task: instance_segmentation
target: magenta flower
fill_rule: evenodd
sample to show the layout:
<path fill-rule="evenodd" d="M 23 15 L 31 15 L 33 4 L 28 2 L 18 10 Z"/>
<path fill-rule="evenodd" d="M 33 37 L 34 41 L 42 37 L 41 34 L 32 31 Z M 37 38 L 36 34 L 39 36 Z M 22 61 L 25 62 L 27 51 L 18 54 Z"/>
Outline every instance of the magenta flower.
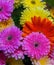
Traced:
<path fill-rule="evenodd" d="M 41 33 L 37 32 L 34 32 L 29 35 L 25 37 L 27 38 L 24 39 L 23 49 L 26 51 L 24 53 L 30 57 L 32 58 L 39 59 L 44 56 L 48 55 L 48 54 L 50 50 L 50 41 L 49 41 L 47 37 L 46 39 L 46 36 Z"/>
<path fill-rule="evenodd" d="M 0 65 L 6 65 L 6 57 L 1 51 L 0 54 Z"/>
<path fill-rule="evenodd" d="M 15 60 L 22 59 L 24 59 L 24 49 L 23 51 L 22 46 L 19 47 L 19 48 L 14 51 L 14 53 L 8 53 L 5 55 L 9 58 L 15 58 Z"/>
<path fill-rule="evenodd" d="M 52 59 L 51 58 L 49 62 L 51 63 L 49 64 L 47 65 L 54 65 L 54 60 Z"/>
<path fill-rule="evenodd" d="M 54 45 L 53 45 L 50 52 L 49 57 L 53 59 L 54 59 Z"/>
<path fill-rule="evenodd" d="M 21 44 L 21 37 L 22 31 L 21 33 L 20 29 L 15 26 L 14 26 L 7 28 L 1 32 L 0 41 L 0 50 L 2 50 L 6 53 L 14 53 L 15 50 L 18 49 Z"/>
<path fill-rule="evenodd" d="M 14 0 L 0 0 L 0 21 L 8 19 L 11 15 L 11 13 L 13 12 L 14 6 L 13 8 Z"/>
<path fill-rule="evenodd" d="M 24 59 L 24 52 L 20 46 L 19 49 L 15 50 L 16 51 L 12 54 L 10 55 L 17 60 L 20 59 Z"/>

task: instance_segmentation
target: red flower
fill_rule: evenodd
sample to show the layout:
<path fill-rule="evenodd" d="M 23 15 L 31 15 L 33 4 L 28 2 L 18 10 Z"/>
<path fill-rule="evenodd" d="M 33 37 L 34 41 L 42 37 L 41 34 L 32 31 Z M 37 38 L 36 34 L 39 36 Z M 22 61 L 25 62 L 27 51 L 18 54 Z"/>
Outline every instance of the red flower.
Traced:
<path fill-rule="evenodd" d="M 23 29 L 22 29 L 24 33 L 23 33 L 22 37 L 23 35 L 24 37 L 32 32 L 39 32 L 44 34 L 51 42 L 52 43 L 54 43 L 54 24 L 52 24 L 52 22 L 46 18 L 42 19 L 40 18 L 42 17 L 38 17 L 34 16 L 34 17 L 30 19 L 33 21 L 29 22 L 26 22 L 24 26 L 23 25 Z"/>

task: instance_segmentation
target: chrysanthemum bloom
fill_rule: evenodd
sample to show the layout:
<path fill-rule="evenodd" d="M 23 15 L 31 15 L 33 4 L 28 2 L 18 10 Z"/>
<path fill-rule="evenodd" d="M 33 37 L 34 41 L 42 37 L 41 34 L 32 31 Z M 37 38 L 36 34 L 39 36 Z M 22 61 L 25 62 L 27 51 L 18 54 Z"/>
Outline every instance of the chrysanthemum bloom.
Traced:
<path fill-rule="evenodd" d="M 54 65 L 54 60 L 47 57 L 44 57 L 39 60 L 38 61 L 34 59 L 32 60 L 32 64 L 35 65 Z"/>
<path fill-rule="evenodd" d="M 21 41 L 21 37 L 22 31 L 21 33 L 20 29 L 15 26 L 13 26 L 5 29 L 1 32 L 0 41 L 0 49 L 4 51 L 6 54 L 9 53 L 14 53 L 15 50 L 18 49 L 21 44 L 20 39 Z"/>
<path fill-rule="evenodd" d="M 22 0 L 23 5 L 26 9 L 26 7 L 30 8 L 34 8 L 38 6 L 38 7 L 42 7 L 42 8 L 46 7 L 46 2 L 42 2 L 41 0 Z"/>
<path fill-rule="evenodd" d="M 24 52 L 27 56 L 28 54 L 28 57 L 37 59 L 37 60 L 47 55 L 48 55 L 48 54 L 50 50 L 50 41 L 49 41 L 47 37 L 46 39 L 46 36 L 39 32 L 32 32 L 31 34 L 27 35 L 24 39 L 23 49 L 26 50 Z"/>
<path fill-rule="evenodd" d="M 44 10 L 44 9 L 40 7 L 36 7 L 36 9 L 28 9 L 28 8 L 23 11 L 21 16 L 20 19 L 20 23 L 21 25 L 25 23 L 26 21 L 30 21 L 31 23 L 31 17 L 37 16 L 38 18 L 40 16 L 42 18 L 49 18 L 51 21 L 52 19 L 50 16 L 50 12 L 48 10 Z M 28 16 L 28 14 L 29 14 L 29 15 Z"/>
<path fill-rule="evenodd" d="M 14 1 L 12 0 L 0 0 L 0 21 L 8 19 L 11 15 L 11 13 L 13 12 L 14 6 L 13 8 Z"/>
<path fill-rule="evenodd" d="M 24 65 L 21 59 L 20 60 L 16 60 L 13 58 L 11 58 L 7 60 L 7 65 L 9 64 L 10 65 Z"/>
<path fill-rule="evenodd" d="M 6 65 L 6 57 L 1 51 L 0 54 L 0 65 Z"/>
<path fill-rule="evenodd" d="M 47 18 L 41 19 L 41 17 L 37 17 L 35 15 L 32 19 L 31 23 L 29 22 L 26 23 L 23 27 L 23 32 L 24 32 L 23 36 L 25 36 L 32 32 L 38 32 L 43 33 L 53 44 L 54 42 L 54 24 L 49 20 Z"/>
<path fill-rule="evenodd" d="M 14 19 L 10 18 L 7 20 L 6 19 L 4 23 L 4 21 L 0 22 L 0 32 L 6 28 L 11 26 L 15 25 L 13 20 Z"/>

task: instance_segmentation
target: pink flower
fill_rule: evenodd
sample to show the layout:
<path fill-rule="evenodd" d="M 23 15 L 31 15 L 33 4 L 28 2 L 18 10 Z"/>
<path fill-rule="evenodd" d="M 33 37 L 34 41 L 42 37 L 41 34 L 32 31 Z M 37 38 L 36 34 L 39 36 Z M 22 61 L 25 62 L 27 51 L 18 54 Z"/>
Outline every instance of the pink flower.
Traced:
<path fill-rule="evenodd" d="M 14 6 L 13 8 L 14 0 L 0 0 L 0 21 L 8 19 L 11 15 L 11 13 L 13 12 Z"/>
<path fill-rule="evenodd" d="M 48 55 L 48 54 L 50 50 L 50 41 L 49 41 L 47 37 L 46 39 L 46 36 L 41 33 L 37 32 L 34 32 L 32 33 L 27 36 L 25 37 L 27 38 L 24 38 L 23 50 L 24 48 L 25 52 L 24 53 L 30 57 L 32 58 L 39 59 L 44 56 Z"/>
<path fill-rule="evenodd" d="M 14 51 L 14 53 L 8 53 L 5 55 L 9 57 L 7 58 L 12 58 L 10 57 L 15 58 L 15 60 L 22 59 L 24 59 L 24 49 L 23 51 L 22 46 L 19 47 L 19 48 Z"/>
<path fill-rule="evenodd" d="M 23 52 L 22 47 L 19 47 L 19 49 L 15 50 L 13 54 L 9 55 L 12 57 L 16 59 L 16 60 L 20 59 L 24 59 L 24 50 Z"/>
<path fill-rule="evenodd" d="M 21 35 L 22 33 L 19 28 L 15 27 L 17 26 L 13 26 L 8 28 L 7 28 L 1 32 L 0 41 L 0 50 L 3 50 L 6 54 L 9 53 L 14 53 L 15 50 L 18 49 L 21 44 L 21 39 L 22 39 Z"/>
<path fill-rule="evenodd" d="M 50 59 L 50 64 L 48 65 L 54 65 L 54 60 L 52 59 Z"/>
<path fill-rule="evenodd" d="M 0 54 L 0 65 L 6 65 L 6 57 L 1 51 Z"/>
<path fill-rule="evenodd" d="M 53 45 L 49 54 L 49 56 L 50 58 L 54 59 L 54 45 Z"/>

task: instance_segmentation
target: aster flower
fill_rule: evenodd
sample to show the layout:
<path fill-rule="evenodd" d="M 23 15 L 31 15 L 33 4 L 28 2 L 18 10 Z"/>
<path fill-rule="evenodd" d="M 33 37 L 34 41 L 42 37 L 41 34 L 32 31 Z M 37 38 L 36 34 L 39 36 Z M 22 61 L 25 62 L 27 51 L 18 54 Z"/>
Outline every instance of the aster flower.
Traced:
<path fill-rule="evenodd" d="M 46 39 L 46 36 L 41 33 L 37 32 L 32 32 L 31 34 L 27 35 L 24 39 L 23 49 L 26 50 L 23 52 L 27 55 L 29 56 L 27 57 L 36 58 L 34 59 L 39 59 L 47 55 L 48 55 L 48 54 L 50 50 L 50 41 L 49 41 L 47 37 Z"/>
<path fill-rule="evenodd" d="M 30 8 L 34 8 L 38 6 L 38 7 L 42 7 L 42 8 L 46 7 L 46 2 L 42 2 L 41 0 L 22 0 L 23 5 L 26 9 L 26 7 Z"/>
<path fill-rule="evenodd" d="M 13 12 L 14 6 L 13 8 L 14 1 L 12 0 L 0 0 L 0 21 L 8 19 L 11 15 L 11 13 Z"/>
<path fill-rule="evenodd" d="M 50 16 L 50 12 L 48 10 L 44 10 L 44 9 L 40 7 L 36 7 L 36 9 L 28 9 L 28 8 L 23 11 L 21 16 L 20 19 L 20 23 L 21 25 L 25 23 L 26 21 L 30 21 L 31 23 L 31 17 L 37 16 L 38 18 L 40 16 L 42 18 L 50 18 L 48 19 L 52 20 L 52 18 L 48 16 Z M 29 15 L 28 16 L 28 14 L 29 14 Z"/>
<path fill-rule="evenodd" d="M 6 56 L 2 53 L 4 52 L 0 52 L 0 65 L 6 65 Z"/>
<path fill-rule="evenodd" d="M 12 18 L 7 19 L 9 20 L 5 20 L 5 23 L 4 21 L 0 22 L 0 32 L 6 28 L 14 25 L 14 22 Z"/>
<path fill-rule="evenodd" d="M 5 29 L 1 32 L 0 41 L 0 49 L 4 51 L 4 53 L 7 53 L 5 54 L 10 53 L 14 53 L 15 50 L 18 49 L 21 44 L 20 39 L 21 41 L 21 37 L 22 31 L 21 33 L 20 29 L 15 26 L 11 26 L 13 27 L 9 27 Z"/>
<path fill-rule="evenodd" d="M 54 42 L 54 25 L 50 20 L 46 18 L 42 19 L 43 18 L 34 16 L 32 19 L 31 24 L 30 22 L 26 22 L 24 26 L 23 27 L 23 33 L 24 31 L 23 36 L 25 36 L 31 33 L 32 32 L 40 32 L 44 34 L 51 42 L 52 45 Z"/>

